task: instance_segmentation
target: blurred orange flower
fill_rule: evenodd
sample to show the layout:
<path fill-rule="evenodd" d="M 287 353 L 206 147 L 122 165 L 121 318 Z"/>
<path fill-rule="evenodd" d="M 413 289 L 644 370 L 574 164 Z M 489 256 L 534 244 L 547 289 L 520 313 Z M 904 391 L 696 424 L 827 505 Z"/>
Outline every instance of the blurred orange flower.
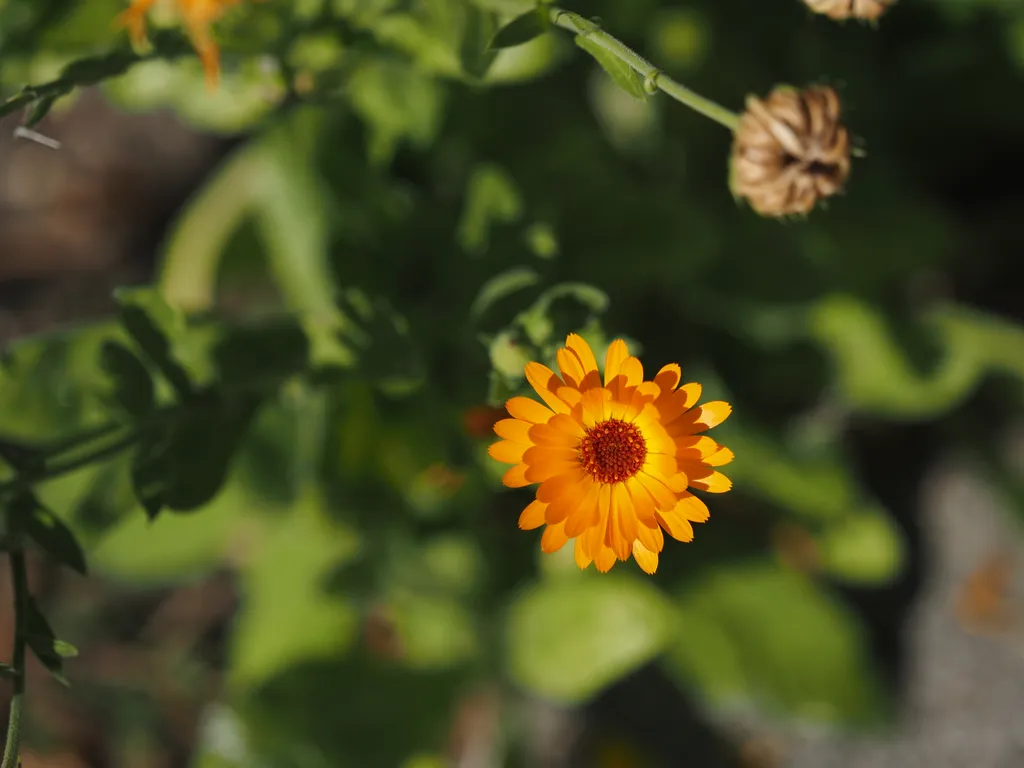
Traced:
<path fill-rule="evenodd" d="M 633 556 L 644 572 L 655 573 L 664 541 L 662 530 L 679 541 L 692 541 L 694 522 L 705 522 L 710 515 L 705 503 L 688 491 L 689 487 L 711 492 L 728 492 L 732 482 L 714 468 L 731 462 L 734 453 L 701 433 L 727 419 L 732 407 L 720 400 L 696 406 L 703 388 L 694 382 L 680 387 L 681 373 L 678 364 L 665 365 L 652 381 L 645 381 L 642 365 L 622 340 L 613 341 L 607 352 L 603 383 L 592 350 L 581 337 L 572 333 L 556 355 L 562 378 L 543 365 L 532 361 L 524 368 L 528 380 L 547 406 L 525 397 L 514 397 L 505 405 L 512 418 L 499 421 L 493 429 L 503 440 L 490 446 L 490 455 L 498 461 L 515 465 L 502 478 L 506 486 L 518 488 L 539 482 L 536 499 L 523 511 L 518 524 L 527 531 L 547 524 L 541 542 L 543 552 L 556 552 L 570 539 L 575 539 L 575 560 L 581 569 L 595 563 L 599 571 L 607 572 L 616 562 Z"/>
<path fill-rule="evenodd" d="M 220 56 L 218 48 L 210 30 L 211 25 L 220 19 L 229 7 L 238 4 L 242 0 L 174 0 L 178 15 L 186 29 L 193 46 L 201 59 L 209 88 L 215 88 L 219 82 L 220 72 Z M 119 16 L 117 22 L 120 27 L 126 28 L 135 44 L 141 44 L 146 38 L 146 16 L 159 0 L 130 0 L 130 7 Z"/>

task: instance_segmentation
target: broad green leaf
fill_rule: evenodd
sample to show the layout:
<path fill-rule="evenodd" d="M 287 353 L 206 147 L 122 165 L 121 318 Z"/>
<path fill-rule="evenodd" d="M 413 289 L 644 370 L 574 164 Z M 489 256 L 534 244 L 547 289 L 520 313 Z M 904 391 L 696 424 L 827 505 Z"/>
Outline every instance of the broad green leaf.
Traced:
<path fill-rule="evenodd" d="M 653 659 L 670 643 L 673 632 L 671 605 L 655 586 L 636 578 L 585 574 L 578 577 L 551 580 L 535 585 L 516 600 L 506 617 L 505 640 L 509 673 L 515 682 L 535 694 L 565 703 L 581 702 Z"/>
<path fill-rule="evenodd" d="M 119 315 L 120 322 L 148 360 L 163 373 L 180 398 L 189 398 L 192 394 L 192 385 L 184 368 L 174 357 L 166 331 L 181 321 L 156 291 L 145 289 L 128 290 L 122 289 L 115 294 L 120 306 Z"/>
<path fill-rule="evenodd" d="M 550 27 L 550 21 L 545 9 L 541 7 L 527 12 L 515 18 L 500 29 L 490 43 L 490 47 L 496 50 L 518 46 L 524 44 L 546 32 Z"/>
<path fill-rule="evenodd" d="M 163 506 L 179 512 L 193 511 L 207 504 L 221 489 L 235 454 L 261 402 L 260 398 L 247 395 L 228 399 L 212 394 L 196 400 L 160 433 L 156 433 L 140 447 L 133 468 L 133 485 L 151 517 Z"/>
<path fill-rule="evenodd" d="M 643 78 L 627 64 L 603 47 L 591 37 L 579 34 L 575 39 L 577 45 L 590 54 L 620 87 L 636 99 L 646 100 L 649 94 L 645 91 Z"/>
<path fill-rule="evenodd" d="M 57 647 L 62 642 L 57 640 L 50 625 L 32 596 L 28 596 L 27 602 L 26 639 L 27 644 L 35 656 L 57 681 L 66 686 L 70 685 L 64 675 L 62 654 L 58 652 Z"/>
<path fill-rule="evenodd" d="M 155 403 L 154 384 L 148 370 L 133 352 L 121 343 L 114 341 L 106 341 L 101 349 L 101 364 L 113 381 L 115 399 L 128 415 L 138 418 L 145 416 L 153 410 Z"/>
<path fill-rule="evenodd" d="M 472 78 L 477 80 L 483 77 L 497 56 L 497 51 L 492 49 L 490 44 L 497 29 L 498 22 L 497 15 L 493 12 L 485 10 L 470 2 L 465 7 L 465 23 L 460 51 L 460 60 L 464 72 Z"/>
<path fill-rule="evenodd" d="M 57 561 L 83 574 L 87 572 L 86 560 L 80 545 L 71 530 L 55 515 L 36 502 L 35 508 L 25 522 L 25 532 L 40 548 Z"/>
<path fill-rule="evenodd" d="M 465 251 L 478 256 L 486 251 L 490 238 L 490 231 L 495 225 L 515 222 L 520 218 L 523 206 L 522 199 L 513 179 L 498 165 L 487 163 L 478 166 L 474 171 L 467 186 L 465 201 L 457 232 L 458 242 Z"/>
<path fill-rule="evenodd" d="M 806 718 L 824 721 L 868 723 L 883 717 L 886 705 L 875 673 L 864 634 L 855 616 L 802 574 L 765 562 L 753 561 L 716 566 L 685 587 L 679 598 L 680 631 L 667 656 L 668 666 L 688 686 L 694 686 L 713 701 L 753 703 L 770 711 L 784 709 Z"/>
<path fill-rule="evenodd" d="M 531 286 L 535 285 L 540 281 L 540 277 L 534 270 L 527 267 L 518 267 L 506 271 L 488 280 L 481 288 L 470 308 L 471 316 L 478 319 L 497 302 L 512 294 Z"/>
<path fill-rule="evenodd" d="M 231 642 L 230 687 L 237 692 L 249 691 L 296 664 L 341 656 L 351 645 L 357 617 L 354 607 L 340 597 L 327 594 L 324 581 L 331 570 L 352 555 L 356 544 L 352 533 L 329 520 L 316 492 L 311 492 L 263 537 L 258 551 L 242 572 L 242 588 L 246 599 L 235 624 Z"/>

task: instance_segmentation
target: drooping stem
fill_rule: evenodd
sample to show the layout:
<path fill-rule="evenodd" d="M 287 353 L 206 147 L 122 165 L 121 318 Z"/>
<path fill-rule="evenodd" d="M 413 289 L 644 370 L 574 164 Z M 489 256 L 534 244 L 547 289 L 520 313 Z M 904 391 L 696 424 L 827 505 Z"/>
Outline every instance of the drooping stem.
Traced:
<path fill-rule="evenodd" d="M 35 484 L 60 477 L 92 464 L 111 458 L 140 440 L 143 435 L 138 431 L 134 431 L 106 445 L 62 463 L 45 466 L 36 471 L 27 471 L 6 482 L 0 484 L 0 495 L 16 490 L 30 487 Z"/>
<path fill-rule="evenodd" d="M 586 38 L 621 60 L 645 79 L 645 88 L 661 91 L 699 113 L 717 122 L 732 131 L 736 130 L 740 119 L 737 114 L 698 94 L 667 75 L 627 46 L 594 23 L 575 13 L 552 6 L 549 10 L 551 22 L 555 25 Z"/>
<path fill-rule="evenodd" d="M 12 665 L 14 677 L 14 684 L 6 740 L 1 768 L 17 768 L 19 764 L 19 751 L 25 682 L 25 672 L 26 624 L 28 613 L 28 593 L 27 572 L 24 553 L 20 548 L 10 552 L 10 562 L 14 603 L 15 633 Z"/>

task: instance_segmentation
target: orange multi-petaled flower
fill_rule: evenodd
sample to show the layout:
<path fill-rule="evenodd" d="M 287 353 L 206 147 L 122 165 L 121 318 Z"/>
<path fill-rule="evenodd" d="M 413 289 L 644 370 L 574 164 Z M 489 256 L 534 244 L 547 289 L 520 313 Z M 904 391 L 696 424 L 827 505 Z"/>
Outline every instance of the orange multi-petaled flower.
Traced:
<path fill-rule="evenodd" d="M 211 25 L 221 18 L 229 7 L 237 4 L 242 0 L 175 0 L 177 11 L 188 33 L 190 39 L 203 64 L 208 86 L 212 88 L 219 84 L 220 62 L 219 50 L 210 30 Z M 138 44 L 144 41 L 146 34 L 146 15 L 159 0 L 130 0 L 130 7 L 119 16 L 118 21 L 119 25 L 127 29 L 133 41 Z"/>
<path fill-rule="evenodd" d="M 689 542 L 693 536 L 692 523 L 708 520 L 708 507 L 689 491 L 690 487 L 710 492 L 728 492 L 732 482 L 715 468 L 732 461 L 732 452 L 701 433 L 725 420 L 732 408 L 721 400 L 697 406 L 702 390 L 698 383 L 681 385 L 681 369 L 675 364 L 664 366 L 651 381 L 645 381 L 641 363 L 620 339 L 609 346 L 602 380 L 594 353 L 582 337 L 572 333 L 556 355 L 561 377 L 540 363 L 532 362 L 525 367 L 526 377 L 546 405 L 525 397 L 512 397 L 505 406 L 512 417 L 495 423 L 494 431 L 504 439 L 490 446 L 490 455 L 498 461 L 515 465 L 502 477 L 505 485 L 516 488 L 539 483 L 536 499 L 520 515 L 519 526 L 528 530 L 547 525 L 540 544 L 544 552 L 555 552 L 574 538 L 576 563 L 583 569 L 593 563 L 605 573 L 617 562 L 633 556 L 644 571 L 654 574 L 664 542 L 663 531 L 679 541 Z"/>

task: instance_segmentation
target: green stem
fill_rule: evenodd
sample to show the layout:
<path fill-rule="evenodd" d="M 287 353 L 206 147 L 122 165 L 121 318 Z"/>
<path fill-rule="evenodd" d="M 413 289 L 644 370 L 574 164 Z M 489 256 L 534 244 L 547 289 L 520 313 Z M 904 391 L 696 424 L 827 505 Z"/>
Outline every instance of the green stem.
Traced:
<path fill-rule="evenodd" d="M 12 664 L 14 671 L 14 686 L 10 709 L 6 741 L 1 768 L 17 768 L 19 764 L 19 751 L 25 682 L 25 662 L 26 628 L 28 595 L 27 572 L 24 553 L 20 550 L 15 550 L 10 553 L 10 563 L 14 598 L 15 620 L 15 639 Z"/>
<path fill-rule="evenodd" d="M 4 483 L 0 483 L 0 496 L 14 490 L 21 489 L 68 474 L 89 465 L 114 456 L 137 442 L 142 437 L 141 432 L 133 431 L 110 444 L 65 462 L 44 467 L 37 471 L 24 473 Z"/>
<path fill-rule="evenodd" d="M 700 95 L 673 79 L 594 23 L 575 13 L 552 6 L 548 11 L 552 23 L 575 34 L 586 38 L 615 56 L 645 78 L 645 88 L 658 89 L 699 113 L 717 122 L 732 131 L 736 130 L 740 119 L 739 115 Z"/>

